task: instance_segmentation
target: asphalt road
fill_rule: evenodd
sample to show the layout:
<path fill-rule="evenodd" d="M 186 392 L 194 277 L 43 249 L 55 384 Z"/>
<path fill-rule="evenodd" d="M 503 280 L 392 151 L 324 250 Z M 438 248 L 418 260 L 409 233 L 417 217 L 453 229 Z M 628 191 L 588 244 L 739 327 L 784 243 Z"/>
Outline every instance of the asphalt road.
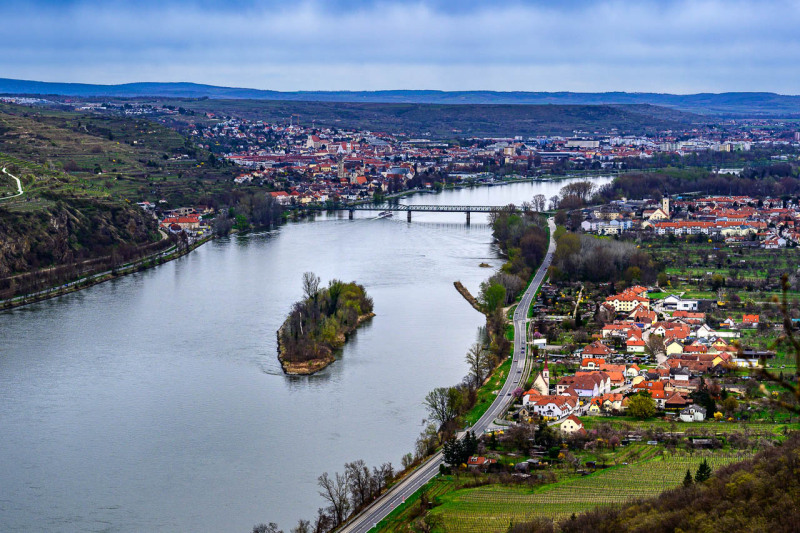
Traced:
<path fill-rule="evenodd" d="M 515 310 L 513 318 L 514 330 L 514 346 L 512 362 L 508 377 L 495 400 L 486 412 L 470 430 L 479 436 L 498 416 L 502 415 L 512 398 L 512 391 L 524 384 L 527 349 L 527 313 L 535 294 L 542 283 L 550 266 L 556 246 L 554 236 L 556 227 L 552 218 L 547 220 L 550 230 L 550 240 L 547 255 Z M 372 529 L 381 520 L 434 477 L 443 461 L 441 451 L 430 458 L 407 477 L 374 502 L 339 531 L 343 533 L 365 533 Z"/>

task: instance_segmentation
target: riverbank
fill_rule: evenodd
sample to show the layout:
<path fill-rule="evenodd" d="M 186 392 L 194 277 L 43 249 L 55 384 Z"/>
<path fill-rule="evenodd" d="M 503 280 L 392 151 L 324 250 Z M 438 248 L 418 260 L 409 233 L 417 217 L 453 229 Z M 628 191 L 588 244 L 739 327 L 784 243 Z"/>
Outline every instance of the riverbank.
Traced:
<path fill-rule="evenodd" d="M 0 301 L 0 310 L 8 310 L 72 293 L 136 272 L 140 272 L 164 264 L 187 254 L 214 238 L 213 235 L 202 239 L 184 248 L 173 246 L 166 250 L 155 253 L 143 258 L 114 269 L 87 275 L 67 283 L 24 295 Z"/>
<path fill-rule="evenodd" d="M 322 357 L 300 362 L 287 361 L 285 355 L 285 351 L 281 337 L 286 323 L 286 321 L 277 332 L 278 354 L 278 358 L 285 374 L 290 375 L 312 375 L 324 369 L 331 364 L 335 362 L 336 358 L 333 352 L 327 353 Z M 337 340 L 341 342 L 342 347 L 348 338 L 361 324 L 374 317 L 376 313 L 370 312 L 370 313 L 359 316 L 354 327 L 337 335 Z"/>

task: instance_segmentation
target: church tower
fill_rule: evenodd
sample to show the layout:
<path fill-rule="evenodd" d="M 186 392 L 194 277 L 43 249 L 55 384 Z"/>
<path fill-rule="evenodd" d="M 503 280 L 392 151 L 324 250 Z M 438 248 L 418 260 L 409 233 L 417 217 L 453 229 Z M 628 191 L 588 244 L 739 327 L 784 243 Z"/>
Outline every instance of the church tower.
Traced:
<path fill-rule="evenodd" d="M 538 391 L 543 396 L 549 395 L 550 382 L 550 378 L 547 359 L 546 357 L 543 369 L 538 373 L 533 382 L 532 388 Z"/>
<path fill-rule="evenodd" d="M 549 373 L 547 356 L 545 356 L 544 366 L 542 372 L 542 376 L 543 378 L 546 382 L 549 388 L 550 379 L 550 375 Z"/>
<path fill-rule="evenodd" d="M 668 217 L 670 214 L 670 199 L 666 192 L 662 198 L 661 204 L 661 208 Z"/>

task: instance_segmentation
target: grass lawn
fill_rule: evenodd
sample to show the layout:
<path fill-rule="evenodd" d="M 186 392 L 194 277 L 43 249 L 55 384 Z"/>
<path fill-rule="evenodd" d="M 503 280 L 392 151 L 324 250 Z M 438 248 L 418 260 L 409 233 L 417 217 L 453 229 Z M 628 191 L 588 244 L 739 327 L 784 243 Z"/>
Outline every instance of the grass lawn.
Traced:
<path fill-rule="evenodd" d="M 488 409 L 497 396 L 497 391 L 499 391 L 509 372 L 511 365 L 512 359 L 509 357 L 496 369 L 487 383 L 478 390 L 476 404 L 463 418 L 471 427 Z"/>

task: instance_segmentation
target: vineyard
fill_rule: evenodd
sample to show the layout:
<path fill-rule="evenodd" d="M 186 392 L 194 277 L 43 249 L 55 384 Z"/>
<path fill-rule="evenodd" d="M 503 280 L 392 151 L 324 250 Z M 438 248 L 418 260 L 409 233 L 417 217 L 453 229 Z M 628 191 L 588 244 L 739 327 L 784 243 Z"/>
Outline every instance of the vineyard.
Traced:
<path fill-rule="evenodd" d="M 750 458 L 748 453 L 706 453 L 665 455 L 631 465 L 617 466 L 582 477 L 572 477 L 564 481 L 533 490 L 503 485 L 493 485 L 451 492 L 440 497 L 441 505 L 432 509 L 431 514 L 440 518 L 442 531 L 477 532 L 506 531 L 509 525 L 540 516 L 561 519 L 597 506 L 619 504 L 632 499 L 650 497 L 680 485 L 688 468 L 694 473 L 702 460 L 706 459 L 714 471 L 727 464 Z"/>
<path fill-rule="evenodd" d="M 581 417 L 584 427 L 589 430 L 600 424 L 610 424 L 616 429 L 628 429 L 632 431 L 648 429 L 683 433 L 687 436 L 700 436 L 707 432 L 711 434 L 725 434 L 746 431 L 751 435 L 775 436 L 784 432 L 784 427 L 788 430 L 800 430 L 800 424 L 796 422 L 781 424 L 755 422 L 739 423 L 710 421 L 686 423 L 677 423 L 660 420 L 644 420 L 622 419 L 618 417 Z"/>

